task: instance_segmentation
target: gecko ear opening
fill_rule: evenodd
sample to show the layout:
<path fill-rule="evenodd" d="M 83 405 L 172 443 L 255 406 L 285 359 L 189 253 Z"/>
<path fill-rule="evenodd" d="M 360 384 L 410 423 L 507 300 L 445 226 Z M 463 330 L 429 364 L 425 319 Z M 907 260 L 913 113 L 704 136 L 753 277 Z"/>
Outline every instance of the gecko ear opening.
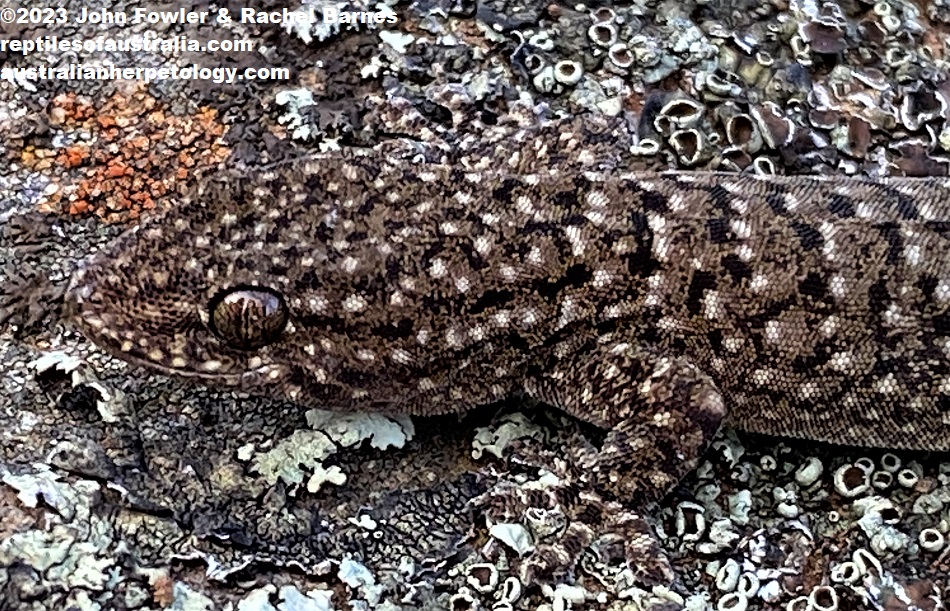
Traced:
<path fill-rule="evenodd" d="M 288 321 L 289 315 L 287 306 L 282 296 L 271 288 L 255 286 L 240 286 L 223 290 L 213 297 L 209 304 L 209 326 L 212 332 L 229 346 L 239 350 L 255 350 L 278 341 Z"/>

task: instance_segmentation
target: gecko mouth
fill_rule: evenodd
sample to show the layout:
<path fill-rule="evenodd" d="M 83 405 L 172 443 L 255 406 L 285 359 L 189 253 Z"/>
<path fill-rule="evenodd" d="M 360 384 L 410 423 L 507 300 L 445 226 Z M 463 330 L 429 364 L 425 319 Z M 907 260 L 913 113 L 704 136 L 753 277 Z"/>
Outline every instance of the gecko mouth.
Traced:
<path fill-rule="evenodd" d="M 181 357 L 156 348 L 152 354 L 145 353 L 142 348 L 123 341 L 104 332 L 81 318 L 73 318 L 73 324 L 91 341 L 112 356 L 137 367 L 172 377 L 194 380 L 213 386 L 222 386 L 242 388 L 252 386 L 262 378 L 272 374 L 274 368 L 261 363 L 240 362 L 229 359 L 198 359 Z M 255 357 L 245 357 L 249 360 Z"/>
<path fill-rule="evenodd" d="M 241 371 L 230 371 L 224 370 L 204 371 L 199 368 L 206 363 L 183 367 L 176 367 L 167 363 L 155 361 L 143 356 L 118 350 L 103 343 L 102 347 L 113 356 L 127 362 L 131 365 L 170 377 L 196 381 L 211 386 L 245 389 L 255 387 L 263 377 L 273 371 L 272 367 L 262 366 L 255 369 L 246 369 L 234 364 L 234 367 Z"/>

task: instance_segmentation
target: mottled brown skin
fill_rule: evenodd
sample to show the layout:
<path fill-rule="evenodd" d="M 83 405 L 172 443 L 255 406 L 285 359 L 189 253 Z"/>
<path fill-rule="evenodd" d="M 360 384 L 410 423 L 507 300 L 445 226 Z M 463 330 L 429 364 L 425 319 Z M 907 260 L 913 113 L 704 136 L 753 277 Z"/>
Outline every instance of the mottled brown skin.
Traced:
<path fill-rule="evenodd" d="M 697 461 L 724 418 L 742 430 L 840 443 L 942 451 L 950 449 L 950 179 L 890 179 L 878 182 L 857 179 L 706 174 L 597 174 L 548 172 L 529 176 L 474 174 L 445 166 L 391 166 L 378 157 L 316 158 L 252 176 L 214 177 L 167 216 L 136 229 L 77 275 L 68 295 L 77 322 L 93 341 L 118 357 L 167 373 L 235 387 L 322 408 L 433 414 L 464 411 L 521 391 L 611 431 L 601 449 L 575 452 L 579 481 L 612 498 L 639 505 L 661 498 Z M 233 348 L 209 327 L 216 298 L 236 287 L 265 288 L 282 298 L 290 321 L 273 342 L 251 351 Z"/>

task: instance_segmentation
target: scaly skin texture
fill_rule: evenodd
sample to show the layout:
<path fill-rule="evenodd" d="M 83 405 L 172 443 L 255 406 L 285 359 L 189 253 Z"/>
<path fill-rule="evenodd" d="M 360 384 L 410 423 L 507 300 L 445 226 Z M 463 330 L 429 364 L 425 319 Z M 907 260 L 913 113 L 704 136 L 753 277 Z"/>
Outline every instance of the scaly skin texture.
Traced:
<path fill-rule="evenodd" d="M 701 174 L 604 174 L 546 171 L 533 175 L 476 174 L 438 165 L 410 166 L 368 156 L 309 159 L 270 172 L 212 178 L 170 214 L 136 229 L 76 275 L 67 298 L 76 321 L 93 341 L 118 357 L 167 373 L 233 386 L 315 407 L 429 414 L 464 411 L 521 391 L 610 431 L 602 448 L 572 451 L 578 483 L 635 506 L 657 500 L 693 467 L 724 418 L 743 430 L 848 444 L 943 451 L 950 449 L 950 179 L 891 179 L 875 182 L 861 179 Z M 214 311 L 233 290 L 263 293 L 271 314 L 250 308 L 216 321 Z M 232 339 L 276 320 L 276 330 L 255 349 L 236 348 Z M 629 560 L 652 550 L 646 543 L 626 552 Z"/>

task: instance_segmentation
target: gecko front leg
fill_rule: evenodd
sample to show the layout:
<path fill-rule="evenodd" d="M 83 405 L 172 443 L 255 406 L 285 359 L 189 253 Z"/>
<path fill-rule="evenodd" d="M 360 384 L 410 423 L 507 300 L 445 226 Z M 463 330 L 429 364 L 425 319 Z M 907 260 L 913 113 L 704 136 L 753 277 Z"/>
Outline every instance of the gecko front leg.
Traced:
<path fill-rule="evenodd" d="M 695 468 L 726 415 L 723 399 L 714 381 L 686 358 L 661 355 L 659 350 L 639 347 L 624 340 L 605 338 L 591 350 L 576 351 L 527 380 L 525 386 L 529 394 L 576 417 L 608 430 L 607 438 L 599 451 L 583 449 L 574 457 L 581 481 L 612 499 L 638 508 L 659 500 L 683 477 Z"/>
<path fill-rule="evenodd" d="M 529 395 L 609 431 L 600 450 L 584 445 L 568 450 L 569 487 L 592 491 L 603 499 L 598 502 L 578 497 L 564 511 L 573 522 L 565 531 L 560 547 L 539 546 L 528 570 L 548 573 L 558 569 L 550 564 L 576 562 L 576 551 L 588 543 L 599 549 L 621 549 L 629 567 L 648 584 L 670 575 L 659 546 L 645 522 L 637 518 L 618 518 L 625 512 L 607 511 L 603 508 L 619 505 L 639 510 L 665 496 L 680 479 L 696 467 L 726 415 L 723 399 L 713 380 L 685 357 L 662 355 L 659 349 L 641 347 L 610 335 L 562 357 L 555 355 L 524 383 Z M 597 541 L 583 534 L 589 530 L 581 524 L 595 506 L 610 535 Z M 571 498 L 560 494 L 555 498 Z"/>

